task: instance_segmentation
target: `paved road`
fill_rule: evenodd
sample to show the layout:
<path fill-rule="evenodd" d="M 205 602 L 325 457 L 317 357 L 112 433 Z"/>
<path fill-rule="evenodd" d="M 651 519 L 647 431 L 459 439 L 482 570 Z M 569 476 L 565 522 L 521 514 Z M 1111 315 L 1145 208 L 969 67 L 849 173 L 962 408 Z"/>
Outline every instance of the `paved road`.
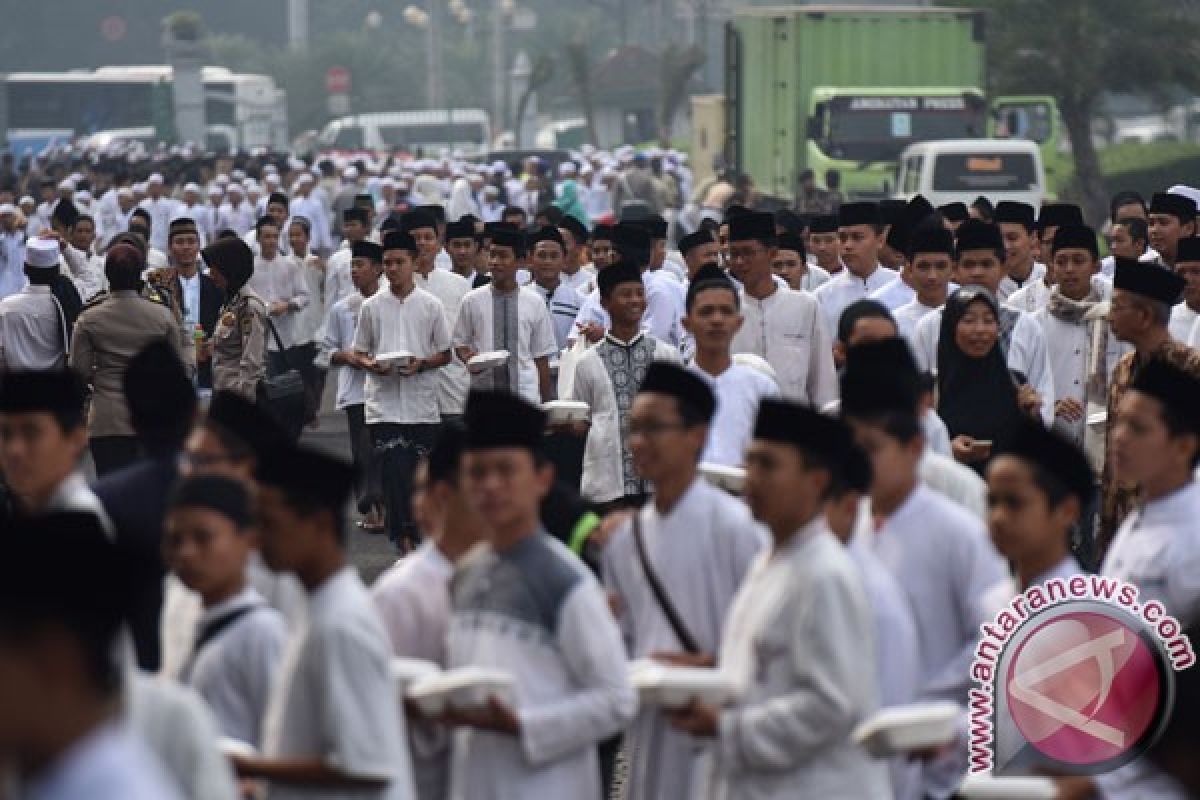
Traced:
<path fill-rule="evenodd" d="M 347 520 L 349 558 L 358 568 L 364 582 L 370 585 L 380 573 L 395 562 L 397 554 L 385 535 L 371 535 L 366 533 L 354 523 L 360 518 L 356 513 L 352 513 Z M 332 410 L 330 394 L 327 390 L 325 408 L 319 417 L 319 427 L 315 430 L 306 430 L 302 437 L 302 443 L 336 454 L 350 460 L 350 449 L 346 418 L 344 412 Z M 334 381 L 330 379 L 327 385 L 328 390 Z"/>

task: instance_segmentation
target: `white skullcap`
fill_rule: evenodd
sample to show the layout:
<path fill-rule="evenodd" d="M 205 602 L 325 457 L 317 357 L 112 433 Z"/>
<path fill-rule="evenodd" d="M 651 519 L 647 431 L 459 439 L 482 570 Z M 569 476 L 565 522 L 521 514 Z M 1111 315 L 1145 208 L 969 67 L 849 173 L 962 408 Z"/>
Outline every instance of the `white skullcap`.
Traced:
<path fill-rule="evenodd" d="M 302 172 L 297 178 L 297 184 L 300 185 L 312 184 L 315 180 L 313 175 L 308 172 Z"/>
<path fill-rule="evenodd" d="M 229 176 L 222 174 L 218 174 L 215 179 L 215 183 L 219 186 L 225 186 L 229 184 L 230 180 Z"/>
<path fill-rule="evenodd" d="M 263 172 L 268 175 L 273 174 L 278 172 L 277 167 L 273 164 L 268 164 L 263 167 Z"/>
<path fill-rule="evenodd" d="M 184 186 L 183 191 L 188 192 L 201 193 L 201 188 L 198 184 L 193 182 L 189 182 Z"/>
<path fill-rule="evenodd" d="M 36 205 L 36 202 L 32 196 L 28 195 L 24 195 L 19 199 L 18 204 L 19 206 L 28 205 Z"/>
<path fill-rule="evenodd" d="M 270 173 L 265 176 L 264 181 L 268 186 L 281 186 L 281 177 L 276 173 Z"/>
<path fill-rule="evenodd" d="M 149 176 L 147 183 L 150 184 L 160 184 L 164 183 L 164 177 L 159 173 L 154 173 Z"/>
<path fill-rule="evenodd" d="M 69 179 L 77 184 L 84 180 L 84 175 L 78 172 L 73 172 L 69 177 Z"/>
<path fill-rule="evenodd" d="M 76 195 L 76 199 L 82 202 L 87 202 L 93 200 L 93 196 L 88 190 L 79 191 Z"/>
<path fill-rule="evenodd" d="M 17 210 L 13 204 L 9 203 L 0 204 L 0 215 L 10 214 L 15 214 Z"/>
<path fill-rule="evenodd" d="M 227 188 L 227 192 L 232 193 L 244 194 L 244 190 L 243 186 L 239 183 L 235 182 L 230 182 Z"/>
<path fill-rule="evenodd" d="M 395 180 L 390 176 L 382 179 L 379 184 L 381 188 L 390 188 L 394 189 L 396 185 Z"/>
<path fill-rule="evenodd" d="M 133 198 L 134 194 L 133 190 L 129 187 L 120 187 L 116 193 L 118 197 L 122 197 Z"/>
<path fill-rule="evenodd" d="M 246 173 L 240 169 L 236 169 L 231 172 L 231 178 L 234 180 L 241 181 L 246 178 Z"/>
<path fill-rule="evenodd" d="M 342 175 L 343 178 L 349 180 L 354 180 L 358 178 L 359 174 L 357 168 L 353 166 L 349 166 L 344 169 Z"/>
<path fill-rule="evenodd" d="M 133 184 L 132 189 L 134 193 L 145 193 L 147 190 L 147 183 L 141 182 Z"/>
<path fill-rule="evenodd" d="M 41 269 L 58 268 L 61 251 L 58 242 L 53 239 L 46 239 L 37 238 L 29 240 L 26 244 L 25 262 L 28 266 Z"/>
<path fill-rule="evenodd" d="M 1168 194 L 1186 197 L 1192 200 L 1196 203 L 1198 208 L 1200 208 L 1200 190 L 1183 184 L 1178 184 L 1173 186 L 1168 190 Z"/>
<path fill-rule="evenodd" d="M 76 187 L 75 182 L 68 178 L 63 180 L 59 183 L 57 187 L 59 190 L 74 191 Z"/>
<path fill-rule="evenodd" d="M 291 170 L 307 170 L 307 165 L 301 160 L 293 157 L 288 160 L 288 165 Z"/>
<path fill-rule="evenodd" d="M 577 168 L 573 161 L 565 161 L 559 165 L 559 174 L 564 176 L 577 174 Z"/>

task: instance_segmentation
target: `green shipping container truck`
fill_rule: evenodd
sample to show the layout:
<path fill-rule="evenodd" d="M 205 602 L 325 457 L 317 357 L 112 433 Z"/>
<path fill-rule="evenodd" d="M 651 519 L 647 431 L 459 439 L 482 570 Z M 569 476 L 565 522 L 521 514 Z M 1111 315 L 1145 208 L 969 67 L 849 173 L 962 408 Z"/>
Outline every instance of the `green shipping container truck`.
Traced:
<path fill-rule="evenodd" d="M 752 176 L 761 192 L 783 199 L 794 196 L 800 174 L 810 168 L 822 187 L 828 170 L 838 170 L 844 194 L 876 199 L 892 192 L 897 156 L 910 143 L 927 140 L 984 137 L 996 131 L 985 94 L 985 12 L 952 8 L 837 6 L 740 7 L 726 29 L 726 162 Z M 1021 98 L 1020 110 L 1044 107 L 1046 98 Z"/>

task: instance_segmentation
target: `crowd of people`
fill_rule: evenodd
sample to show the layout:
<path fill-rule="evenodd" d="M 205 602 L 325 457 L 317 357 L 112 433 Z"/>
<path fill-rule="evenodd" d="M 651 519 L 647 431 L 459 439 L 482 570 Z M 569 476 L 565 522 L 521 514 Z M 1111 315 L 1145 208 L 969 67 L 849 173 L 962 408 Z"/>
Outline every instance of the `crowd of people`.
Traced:
<path fill-rule="evenodd" d="M 678 153 L 586 150 L 563 164 L 472 165 L 452 159 L 346 164 L 263 154 L 232 159 L 161 150 L 156 157 L 66 152 L 0 168 L 0 628 L 0 797 L 65 798 L 564 798 L 951 798 L 967 773 L 966 708 L 979 629 L 1017 594 L 1052 578 L 1092 571 L 1130 582 L 1188 627 L 1200 609 L 1200 263 L 1197 189 L 1115 195 L 1103 235 L 1073 204 L 862 202 L 824 196 L 769 214 L 729 181 L 695 187 Z M 1178 725 L 1148 754 L 1106 775 L 1055 777 L 1060 798 L 1185 798 L 1195 791 L 1196 729 Z M 962 738 L 937 749 L 873 759 L 851 734 L 878 709 L 938 701 L 963 706 Z M 630 675 L 649 662 L 724 675 L 735 689 L 724 706 L 698 698 L 667 708 L 634 690 Z M 399 558 L 368 589 L 346 554 L 353 528 L 388 536 Z M 347 417 L 349 461 L 304 442 L 330 405 Z M 487 691 L 432 712 L 419 690 L 438 671 Z M 1187 672 L 1180 679 L 1181 720 L 1196 710 Z"/>

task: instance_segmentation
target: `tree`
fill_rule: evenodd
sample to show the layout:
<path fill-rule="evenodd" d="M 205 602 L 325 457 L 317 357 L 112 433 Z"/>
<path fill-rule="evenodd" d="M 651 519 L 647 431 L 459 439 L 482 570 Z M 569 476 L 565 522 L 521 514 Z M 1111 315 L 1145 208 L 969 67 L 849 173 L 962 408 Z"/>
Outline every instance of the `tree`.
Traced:
<path fill-rule="evenodd" d="M 688 85 L 695 72 L 704 64 L 706 57 L 705 52 L 696 45 L 682 46 L 671 42 L 664 48 L 660 61 L 659 104 L 659 120 L 660 142 L 663 147 L 670 147 L 673 122 L 679 109 L 688 96 Z"/>
<path fill-rule="evenodd" d="M 522 125 L 528 105 L 534 94 L 549 84 L 555 75 L 553 58 L 544 54 L 538 57 L 531 70 L 527 85 L 518 100 L 515 117 L 513 124 L 513 129 L 517 137 L 517 147 L 525 145 L 521 140 Z"/>
<path fill-rule="evenodd" d="M 1107 216 L 1107 199 L 1090 128 L 1103 93 L 1114 91 L 1153 93 L 1172 85 L 1200 87 L 1200 29 L 1195 18 L 1195 3 L 1176 0 L 1142 0 L 1133 4 L 1125 0 L 992 0 L 974 4 L 991 9 L 988 21 L 988 54 L 993 93 L 1049 94 L 1056 98 L 1074 155 L 1076 190 L 1090 220 L 1102 220 Z"/>
<path fill-rule="evenodd" d="M 564 54 L 567 68 L 584 116 L 588 133 L 588 142 L 599 143 L 595 118 L 595 107 L 592 95 L 592 66 L 586 41 L 580 36 L 576 36 L 564 46 Z"/>

